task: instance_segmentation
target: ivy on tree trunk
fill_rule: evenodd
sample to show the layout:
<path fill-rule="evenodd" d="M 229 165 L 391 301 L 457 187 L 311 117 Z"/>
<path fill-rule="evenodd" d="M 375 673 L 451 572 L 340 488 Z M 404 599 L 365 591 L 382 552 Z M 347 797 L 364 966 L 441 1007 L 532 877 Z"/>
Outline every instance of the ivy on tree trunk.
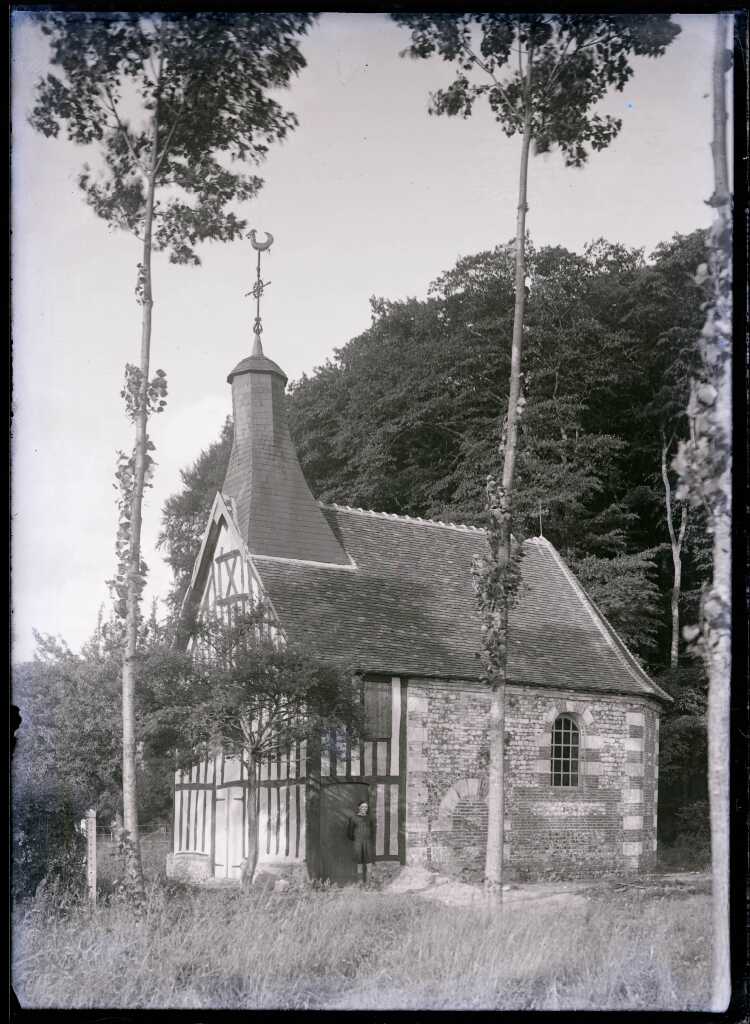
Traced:
<path fill-rule="evenodd" d="M 729 903 L 729 727 L 731 660 L 732 368 L 732 201 L 729 186 L 726 134 L 727 108 L 725 78 L 733 57 L 727 47 L 727 33 L 731 15 L 717 14 L 713 64 L 713 144 L 714 193 L 708 201 L 716 213 L 709 234 L 709 261 L 697 269 L 697 279 L 710 278 L 713 294 L 698 344 L 702 368 L 692 383 L 688 416 L 694 424 L 694 438 L 681 444 L 673 465 L 681 477 L 676 497 L 707 508 L 709 533 L 712 537 L 712 579 L 702 595 L 700 625 L 683 631 L 702 653 L 708 676 L 708 784 L 710 805 L 713 921 L 711 1011 L 725 1011 L 730 994 Z"/>
<path fill-rule="evenodd" d="M 522 344 L 526 290 L 525 233 L 528 171 L 531 137 L 531 99 L 533 46 L 527 56 L 524 126 L 521 153 L 515 247 L 515 298 L 508 405 L 503 431 L 499 444 L 499 456 L 503 465 L 501 486 L 497 488 L 491 480 L 487 487 L 488 511 L 489 572 L 479 574 L 479 605 L 484 614 L 482 628 L 486 654 L 485 665 L 491 694 L 489 715 L 488 832 L 485 861 L 485 887 L 491 899 L 502 901 L 505 819 L 505 719 L 508 654 L 508 616 L 513 595 L 511 582 L 512 506 L 513 484 L 518 437 L 518 420 L 523 407 L 521 391 Z"/>

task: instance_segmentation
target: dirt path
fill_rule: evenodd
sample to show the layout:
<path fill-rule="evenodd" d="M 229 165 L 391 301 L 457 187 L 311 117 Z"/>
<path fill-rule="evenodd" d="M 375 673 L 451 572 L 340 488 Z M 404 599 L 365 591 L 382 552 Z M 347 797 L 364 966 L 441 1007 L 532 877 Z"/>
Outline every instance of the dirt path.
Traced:
<path fill-rule="evenodd" d="M 565 882 L 540 882 L 504 886 L 503 903 L 509 909 L 525 906 L 565 907 L 584 906 L 592 899 L 619 897 L 628 899 L 646 896 L 659 897 L 707 891 L 711 878 L 707 873 L 687 872 L 683 873 L 641 875 L 631 878 Z M 382 891 L 393 894 L 412 893 L 450 905 L 463 906 L 483 903 L 484 897 L 481 885 L 464 883 L 420 867 L 405 867 Z"/>
<path fill-rule="evenodd" d="M 555 907 L 561 909 L 583 908 L 597 900 L 628 902 L 669 898 L 710 892 L 710 875 L 704 871 L 645 875 L 609 879 L 523 883 L 513 883 L 504 887 L 503 904 L 507 910 Z M 421 867 L 403 867 L 378 880 L 369 894 L 411 895 L 453 906 L 481 906 L 485 900 L 481 884 L 463 882 Z M 291 886 L 283 873 L 265 864 L 256 879 L 256 886 L 278 894 L 295 892 L 300 882 Z M 198 884 L 200 888 L 217 889 L 239 889 L 239 881 L 211 879 Z"/>

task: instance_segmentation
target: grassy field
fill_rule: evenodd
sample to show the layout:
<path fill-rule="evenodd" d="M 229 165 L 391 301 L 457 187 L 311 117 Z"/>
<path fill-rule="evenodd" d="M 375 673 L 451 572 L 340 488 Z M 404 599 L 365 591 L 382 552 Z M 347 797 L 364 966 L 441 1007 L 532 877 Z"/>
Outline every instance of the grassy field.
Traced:
<path fill-rule="evenodd" d="M 492 914 L 484 907 L 451 907 L 410 894 L 396 896 L 378 891 L 297 889 L 283 894 L 241 894 L 235 889 L 200 890 L 151 883 L 145 912 L 139 920 L 127 905 L 114 903 L 91 911 L 81 908 L 57 915 L 35 900 L 17 908 L 13 928 L 13 983 L 22 1007 L 192 1008 L 489 1009 L 704 1009 L 708 1002 L 709 896 L 704 892 L 677 893 L 644 888 L 595 890 L 587 900 L 568 908 L 529 906 Z"/>

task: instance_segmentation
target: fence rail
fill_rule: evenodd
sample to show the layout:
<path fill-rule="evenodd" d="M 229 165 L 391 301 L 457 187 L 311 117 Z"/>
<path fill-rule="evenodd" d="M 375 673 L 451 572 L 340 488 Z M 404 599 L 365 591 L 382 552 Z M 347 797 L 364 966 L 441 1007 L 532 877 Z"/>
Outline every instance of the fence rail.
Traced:
<path fill-rule="evenodd" d="M 170 829 L 170 825 L 162 825 L 154 827 L 148 826 L 143 827 L 139 827 L 138 832 L 140 837 L 152 835 L 160 835 L 164 834 L 169 835 Z M 97 825 L 96 829 L 97 837 L 104 837 L 110 839 L 114 839 L 114 828 L 110 826 Z"/>

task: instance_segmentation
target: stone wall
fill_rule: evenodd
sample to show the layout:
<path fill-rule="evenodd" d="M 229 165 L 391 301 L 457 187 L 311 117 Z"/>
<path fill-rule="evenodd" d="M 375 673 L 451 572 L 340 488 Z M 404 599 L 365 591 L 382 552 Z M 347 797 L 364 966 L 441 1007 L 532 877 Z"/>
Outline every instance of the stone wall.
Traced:
<path fill-rule="evenodd" d="M 183 881 L 205 881 L 212 876 L 210 859 L 208 855 L 192 852 L 168 853 L 166 860 L 166 874 L 168 878 Z"/>
<path fill-rule="evenodd" d="M 506 799 L 505 852 L 511 878 L 568 877 L 626 870 L 645 870 L 653 863 L 656 847 L 656 792 L 658 753 L 658 712 L 654 703 L 645 699 L 578 694 L 508 686 L 506 713 Z M 480 686 L 461 682 L 409 680 L 407 687 L 407 759 L 406 838 L 407 864 L 428 864 L 446 871 L 482 874 L 486 839 L 487 713 L 490 694 Z M 579 785 L 572 787 L 553 786 L 549 775 L 553 722 L 562 712 L 573 717 L 580 729 Z"/>

